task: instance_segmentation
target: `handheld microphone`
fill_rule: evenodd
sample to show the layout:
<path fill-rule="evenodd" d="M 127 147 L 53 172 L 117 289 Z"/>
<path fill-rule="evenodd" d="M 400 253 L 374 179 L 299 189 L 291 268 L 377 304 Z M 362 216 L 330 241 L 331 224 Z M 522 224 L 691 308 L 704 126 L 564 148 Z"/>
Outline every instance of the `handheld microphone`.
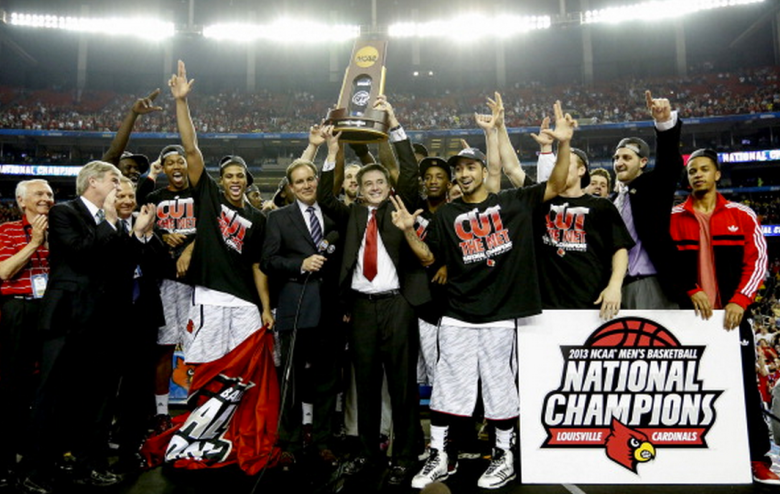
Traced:
<path fill-rule="evenodd" d="M 339 233 L 334 230 L 329 233 L 325 238 L 318 243 L 317 248 L 319 254 L 325 255 L 329 255 L 334 253 L 336 249 L 335 243 L 339 240 Z"/>

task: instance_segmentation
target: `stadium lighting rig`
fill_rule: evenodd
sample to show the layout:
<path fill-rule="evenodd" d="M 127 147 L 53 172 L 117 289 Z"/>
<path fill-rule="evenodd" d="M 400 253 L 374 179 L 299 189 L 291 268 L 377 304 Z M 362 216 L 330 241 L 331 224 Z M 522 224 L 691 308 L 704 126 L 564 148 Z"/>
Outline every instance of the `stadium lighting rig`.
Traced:
<path fill-rule="evenodd" d="M 18 13 L 11 13 L 9 17 L 4 15 L 6 23 L 14 26 L 51 29 L 90 33 L 113 35 L 129 35 L 151 40 L 160 40 L 175 35 L 174 23 L 160 21 L 155 19 L 138 17 L 134 18 L 94 18 Z"/>
<path fill-rule="evenodd" d="M 552 18 L 548 16 L 529 16 L 501 15 L 490 17 L 480 14 L 472 14 L 456 17 L 450 20 L 435 21 L 419 23 L 401 23 L 390 25 L 387 32 L 390 37 L 405 38 L 411 37 L 428 38 L 451 38 L 455 40 L 465 39 L 470 40 L 487 37 L 509 37 L 529 31 L 549 28 L 552 24 Z"/>
<path fill-rule="evenodd" d="M 262 40 L 285 43 L 315 43 L 348 41 L 364 35 L 377 33 L 377 29 L 352 25 L 318 23 L 303 20 L 281 19 L 269 24 L 231 23 L 205 25 L 202 29 L 198 27 L 177 28 L 173 23 L 143 17 L 127 18 L 93 18 L 22 13 L 2 13 L 3 21 L 12 26 L 52 29 L 101 34 L 133 36 L 155 41 L 159 41 L 177 34 L 198 35 L 214 40 L 247 43 Z M 524 16 L 504 14 L 490 16 L 478 13 L 463 15 L 444 20 L 425 22 L 404 22 L 382 27 L 379 31 L 392 38 L 442 38 L 465 42 L 486 38 L 509 38 L 526 32 L 545 29 L 558 25 L 640 22 L 679 17 L 702 11 L 734 7 L 765 2 L 767 0 L 657 0 L 555 16 Z"/>
<path fill-rule="evenodd" d="M 582 24 L 606 23 L 615 24 L 631 21 L 648 21 L 680 17 L 694 13 L 709 10 L 759 3 L 763 3 L 766 0 L 663 0 L 659 1 L 653 1 L 637 4 L 612 7 L 596 10 L 585 11 L 581 20 Z"/>
<path fill-rule="evenodd" d="M 205 38 L 243 42 L 250 42 L 262 39 L 274 41 L 302 43 L 339 42 L 358 38 L 362 32 L 359 25 L 333 25 L 289 19 L 283 19 L 270 24 L 265 25 L 238 23 L 217 24 L 205 26 L 202 33 Z M 306 33 L 302 37 L 301 33 Z"/>

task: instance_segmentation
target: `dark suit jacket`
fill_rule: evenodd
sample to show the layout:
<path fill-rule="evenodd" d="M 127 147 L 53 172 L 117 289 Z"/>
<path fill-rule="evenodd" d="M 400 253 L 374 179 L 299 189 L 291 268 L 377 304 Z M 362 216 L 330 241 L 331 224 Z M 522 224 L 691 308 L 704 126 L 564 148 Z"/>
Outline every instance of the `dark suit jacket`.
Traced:
<path fill-rule="evenodd" d="M 333 193 L 334 171 L 323 172 L 318 189 L 318 201 L 324 212 L 333 218 L 337 224 L 345 226 L 344 250 L 339 278 L 339 286 L 343 301 L 349 303 L 351 296 L 351 281 L 361 243 L 365 234 L 368 218 L 368 207 L 354 204 L 347 206 L 337 200 Z M 395 207 L 386 199 L 377 210 L 377 227 L 383 243 L 397 271 L 402 294 L 412 306 L 417 307 L 431 300 L 426 272 L 409 246 L 402 231 L 392 224 L 392 213 Z M 419 193 L 418 182 L 419 170 L 410 141 L 406 139 L 393 144 L 399 162 L 400 172 L 395 192 L 409 208 L 416 203 Z"/>
<path fill-rule="evenodd" d="M 301 266 L 304 259 L 319 252 L 308 230 L 308 218 L 303 215 L 297 202 L 271 212 L 268 216 L 261 265 L 263 272 L 268 276 L 276 309 L 276 328 L 281 331 L 293 329 L 296 313 L 300 304 L 297 328 L 317 328 L 322 320 L 332 320 L 336 313 L 337 295 L 338 255 L 329 256 L 322 270 L 309 276 L 301 272 Z M 323 235 L 327 236 L 338 227 L 323 211 Z M 342 246 L 338 242 L 334 245 L 339 252 Z"/>
<path fill-rule="evenodd" d="M 102 321 L 102 317 L 113 317 L 117 307 L 117 277 L 121 277 L 123 271 L 117 262 L 118 255 L 131 245 L 131 238 L 121 233 L 106 222 L 96 225 L 94 219 L 81 199 L 77 199 L 54 205 L 49 212 L 49 226 L 50 272 L 48 285 L 42 303 L 40 327 L 50 337 L 83 333 L 92 330 L 111 328 L 111 319 Z"/>
<path fill-rule="evenodd" d="M 670 234 L 670 221 L 675 192 L 684 166 L 680 150 L 680 139 L 682 122 L 679 118 L 675 127 L 665 131 L 656 131 L 656 156 L 654 168 L 641 174 L 628 185 L 633 219 L 637 234 L 655 267 L 667 293 L 671 295 L 670 284 L 674 274 L 670 272 L 670 261 L 677 253 Z"/>

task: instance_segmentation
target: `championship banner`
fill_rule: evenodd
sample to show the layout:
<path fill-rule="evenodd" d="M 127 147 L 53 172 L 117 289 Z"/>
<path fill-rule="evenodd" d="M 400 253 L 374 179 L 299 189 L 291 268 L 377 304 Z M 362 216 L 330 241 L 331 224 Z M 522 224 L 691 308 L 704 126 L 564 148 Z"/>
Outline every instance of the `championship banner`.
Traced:
<path fill-rule="evenodd" d="M 192 469 L 215 468 L 236 464 L 249 475 L 257 474 L 266 464 L 274 465 L 280 452 L 273 446 L 276 440 L 279 402 L 279 388 L 272 355 L 273 335 L 263 326 L 226 355 L 215 361 L 197 365 L 192 380 L 187 401 L 191 411 L 173 418 L 174 427 L 159 435 L 148 438 L 141 451 L 151 467 L 168 461 L 178 468 Z"/>
<path fill-rule="evenodd" d="M 520 439 L 523 483 L 606 484 L 733 484 L 752 483 L 741 374 L 739 331 L 723 330 L 723 311 L 716 311 L 708 322 L 694 316 L 694 311 L 621 311 L 620 317 L 603 323 L 595 311 L 546 311 L 541 315 L 521 320 L 518 332 L 519 382 L 521 404 Z"/>

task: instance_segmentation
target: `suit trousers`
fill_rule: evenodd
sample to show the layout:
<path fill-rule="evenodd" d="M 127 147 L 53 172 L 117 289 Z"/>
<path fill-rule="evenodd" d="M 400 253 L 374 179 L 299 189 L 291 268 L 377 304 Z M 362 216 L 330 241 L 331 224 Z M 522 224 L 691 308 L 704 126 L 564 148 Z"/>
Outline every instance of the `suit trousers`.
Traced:
<path fill-rule="evenodd" d="M 30 418 L 30 408 L 37 386 L 36 363 L 40 360 L 41 343 L 37 327 L 40 308 L 40 300 L 9 296 L 0 298 L 0 394 L 3 398 L 3 404 L 0 408 L 0 423 L 5 428 L 0 456 L 0 468 L 11 468 L 16 462 L 16 454 L 20 452 L 20 448 L 27 440 L 26 432 Z"/>
<path fill-rule="evenodd" d="M 360 441 L 360 455 L 380 462 L 378 442 L 381 419 L 381 394 L 383 375 L 387 375 L 393 421 L 393 454 L 395 463 L 402 466 L 412 466 L 417 460 L 416 448 L 420 439 L 419 408 L 419 396 L 416 378 L 416 368 L 419 344 L 417 318 L 411 305 L 399 294 L 387 298 L 371 299 L 355 293 L 348 339 L 351 357 L 355 368 L 358 410 L 358 430 Z"/>
<path fill-rule="evenodd" d="M 311 403 L 313 408 L 312 439 L 313 446 L 319 450 L 332 449 L 331 443 L 334 433 L 336 399 L 339 388 L 340 363 L 343 347 L 343 335 L 334 323 L 333 327 L 305 328 L 280 332 L 281 354 L 282 368 L 279 372 L 280 386 L 284 399 L 279 431 L 279 447 L 295 454 L 301 451 L 303 441 L 302 432 L 302 402 Z M 288 379 L 284 369 L 291 355 L 291 360 Z"/>

